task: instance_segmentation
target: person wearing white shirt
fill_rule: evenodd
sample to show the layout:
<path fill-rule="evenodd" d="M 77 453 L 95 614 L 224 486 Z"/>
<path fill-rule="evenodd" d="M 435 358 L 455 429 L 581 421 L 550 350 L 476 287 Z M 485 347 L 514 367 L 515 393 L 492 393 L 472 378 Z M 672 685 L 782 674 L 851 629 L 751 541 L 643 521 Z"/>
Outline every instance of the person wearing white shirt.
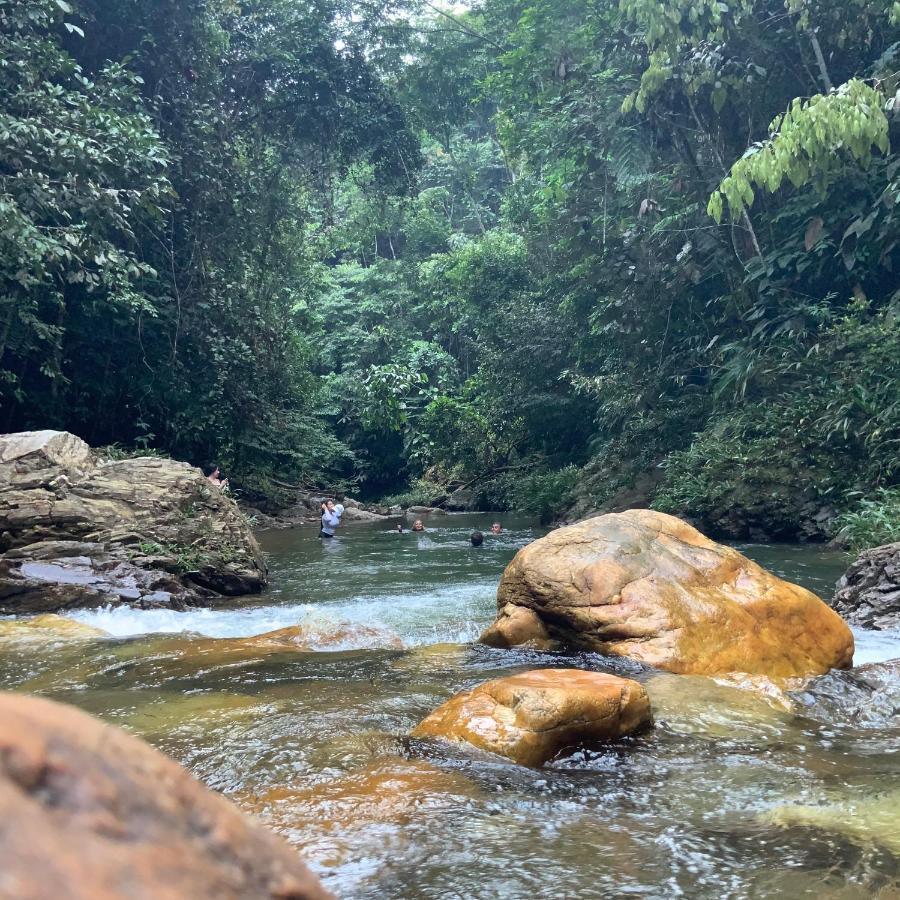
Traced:
<path fill-rule="evenodd" d="M 320 532 L 319 536 L 323 538 L 333 538 L 336 530 L 341 525 L 341 514 L 337 510 L 333 500 L 330 499 L 322 503 L 321 508 L 322 512 Z"/>

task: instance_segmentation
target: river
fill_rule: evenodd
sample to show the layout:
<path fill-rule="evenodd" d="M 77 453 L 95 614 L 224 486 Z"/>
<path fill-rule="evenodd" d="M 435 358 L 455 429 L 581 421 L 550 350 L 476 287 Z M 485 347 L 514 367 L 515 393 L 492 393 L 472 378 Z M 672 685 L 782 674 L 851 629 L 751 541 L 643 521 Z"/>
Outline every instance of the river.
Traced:
<path fill-rule="evenodd" d="M 493 616 L 496 581 L 516 550 L 543 532 L 527 519 L 505 516 L 506 532 L 473 549 L 467 538 L 473 526 L 488 531 L 491 517 L 463 515 L 434 518 L 425 534 L 395 534 L 381 524 L 346 527 L 336 540 L 323 544 L 310 528 L 261 534 L 272 567 L 272 590 L 219 609 L 188 612 L 104 610 L 70 614 L 110 635 L 83 641 L 0 640 L 0 687 L 32 692 L 69 702 L 136 732 L 287 836 L 333 891 L 347 898 L 703 897 L 900 897 L 900 730 L 896 706 L 851 720 L 823 712 L 813 696 L 802 716 L 773 699 L 706 679 L 654 674 L 626 660 L 491 649 L 471 643 Z M 654 730 L 601 751 L 580 751 L 537 772 L 463 750 L 434 748 L 405 738 L 410 728 L 448 696 L 483 680 L 537 666 L 575 666 L 627 675 L 649 684 L 656 720 Z M 844 556 L 815 547 L 740 546 L 741 550 L 781 575 L 828 596 L 846 563 Z M 234 640 L 301 623 L 307 627 L 313 649 L 306 653 Z M 900 635 L 857 632 L 857 663 L 900 657 Z"/>

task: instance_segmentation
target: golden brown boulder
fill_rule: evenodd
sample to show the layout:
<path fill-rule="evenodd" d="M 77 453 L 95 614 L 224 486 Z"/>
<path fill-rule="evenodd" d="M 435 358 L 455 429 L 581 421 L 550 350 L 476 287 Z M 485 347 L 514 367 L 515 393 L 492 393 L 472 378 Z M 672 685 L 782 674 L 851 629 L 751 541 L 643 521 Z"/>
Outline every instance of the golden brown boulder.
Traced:
<path fill-rule="evenodd" d="M 286 842 L 240 812 L 232 803 L 199 784 L 176 763 L 138 739 L 67 706 L 22 695 L 0 694 L 0 869 L 0 897 L 33 900 L 54 897 L 82 900 L 205 898 L 278 898 L 284 900 L 330 897 Z"/>
<path fill-rule="evenodd" d="M 729 546 L 719 545 L 675 517 L 647 510 L 632 510 L 593 518 L 557 530 L 522 549 L 505 570 L 498 591 L 498 619 L 480 638 L 484 643 L 502 648 L 552 638 L 564 645 L 630 657 L 644 663 L 680 674 L 714 674 L 736 671 L 779 677 L 820 674 L 852 665 L 853 636 L 845 622 L 810 591 L 777 578 Z"/>
<path fill-rule="evenodd" d="M 531 671 L 491 681 L 453 697 L 429 715 L 412 732 L 413 737 L 435 738 L 456 743 L 468 743 L 480 749 L 505 756 L 522 765 L 539 766 L 565 750 L 581 745 L 617 739 L 649 725 L 651 721 L 649 700 L 642 686 L 636 682 L 610 675 L 571 669 L 548 669 Z"/>

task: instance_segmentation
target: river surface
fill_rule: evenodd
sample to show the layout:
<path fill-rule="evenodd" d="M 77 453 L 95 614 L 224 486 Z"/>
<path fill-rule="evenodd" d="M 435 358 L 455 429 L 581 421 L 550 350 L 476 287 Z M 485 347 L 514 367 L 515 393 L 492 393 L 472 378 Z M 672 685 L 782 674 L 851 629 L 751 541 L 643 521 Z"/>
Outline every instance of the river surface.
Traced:
<path fill-rule="evenodd" d="M 707 679 L 650 673 L 627 661 L 597 656 L 494 650 L 471 643 L 493 618 L 495 589 L 502 569 L 518 548 L 543 533 L 527 520 L 505 517 L 505 532 L 476 550 L 467 539 L 473 526 L 488 532 L 490 516 L 434 517 L 426 534 L 395 534 L 381 524 L 346 527 L 333 542 L 323 543 L 310 528 L 261 534 L 271 564 L 273 589 L 220 609 L 188 612 L 114 610 L 75 613 L 70 617 L 108 633 L 88 639 L 22 637 L 13 627 L 0 641 L 0 687 L 37 693 L 71 703 L 139 734 L 186 765 L 194 774 L 285 834 L 333 891 L 346 898 L 617 898 L 900 897 L 900 695 L 853 715 L 842 710 L 845 675 L 831 677 L 838 701 L 820 705 L 814 694 L 769 697 Z M 649 686 L 656 722 L 654 730 L 601 751 L 580 751 L 539 771 L 520 768 L 494 757 L 410 741 L 408 730 L 450 695 L 487 679 L 538 666 L 575 666 L 635 677 Z M 843 556 L 813 548 L 742 545 L 740 549 L 775 572 L 827 596 L 847 563 Z M 857 664 L 900 657 L 900 635 L 857 632 Z M 301 624 L 311 650 L 268 646 L 242 638 Z"/>

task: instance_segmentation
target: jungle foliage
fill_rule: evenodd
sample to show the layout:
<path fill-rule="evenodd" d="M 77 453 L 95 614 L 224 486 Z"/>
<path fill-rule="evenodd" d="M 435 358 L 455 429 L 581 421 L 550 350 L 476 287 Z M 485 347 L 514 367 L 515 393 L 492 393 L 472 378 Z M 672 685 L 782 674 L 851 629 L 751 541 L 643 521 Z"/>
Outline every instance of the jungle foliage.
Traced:
<path fill-rule="evenodd" d="M 721 535 L 820 538 L 878 520 L 878 534 L 892 534 L 900 475 L 900 238 L 894 217 L 900 195 L 900 4 L 877 0 L 481 0 L 462 12 L 417 2 L 253 0 L 0 0 L 0 390 L 5 428 L 66 427 L 95 442 L 151 446 L 200 462 L 217 458 L 247 479 L 356 484 L 368 496 L 394 494 L 530 509 L 547 517 L 614 504 L 618 494 L 698 519 Z"/>

